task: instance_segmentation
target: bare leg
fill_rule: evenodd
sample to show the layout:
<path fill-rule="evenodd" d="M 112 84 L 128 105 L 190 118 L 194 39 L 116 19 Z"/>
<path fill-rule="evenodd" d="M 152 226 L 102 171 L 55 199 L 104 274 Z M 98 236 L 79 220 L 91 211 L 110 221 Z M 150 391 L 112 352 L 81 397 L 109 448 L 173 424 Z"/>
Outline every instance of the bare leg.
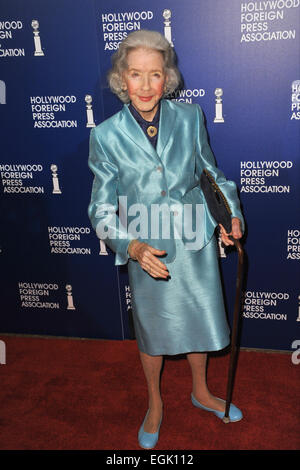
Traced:
<path fill-rule="evenodd" d="M 146 420 L 144 424 L 144 431 L 149 433 L 153 433 L 157 432 L 160 421 L 162 414 L 162 401 L 160 393 L 160 375 L 162 364 L 163 356 L 151 356 L 147 354 L 140 351 L 140 356 L 144 371 L 147 383 L 148 388 L 149 402 L 149 412 Z"/>
<path fill-rule="evenodd" d="M 196 399 L 203 405 L 210 408 L 220 411 L 225 411 L 225 404 L 220 401 L 210 393 L 207 386 L 206 377 L 207 355 L 206 353 L 190 353 L 186 355 L 192 371 L 193 385 L 193 394 Z"/>

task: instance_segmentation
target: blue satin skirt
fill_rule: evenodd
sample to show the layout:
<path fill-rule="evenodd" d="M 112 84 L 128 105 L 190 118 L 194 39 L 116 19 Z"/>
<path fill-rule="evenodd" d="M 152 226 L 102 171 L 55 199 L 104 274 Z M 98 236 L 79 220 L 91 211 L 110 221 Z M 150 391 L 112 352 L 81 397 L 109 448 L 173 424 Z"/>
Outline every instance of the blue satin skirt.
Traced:
<path fill-rule="evenodd" d="M 167 280 L 153 278 L 141 268 L 138 262 L 130 259 L 128 265 L 129 280 L 132 296 L 132 309 L 136 337 L 139 350 L 150 355 L 174 355 L 192 352 L 216 351 L 225 348 L 230 342 L 230 332 L 226 317 L 219 269 L 216 239 L 214 235 L 209 243 L 200 251 L 193 253 L 185 249 L 182 240 L 176 240 L 176 259 L 167 265 L 171 277 Z"/>

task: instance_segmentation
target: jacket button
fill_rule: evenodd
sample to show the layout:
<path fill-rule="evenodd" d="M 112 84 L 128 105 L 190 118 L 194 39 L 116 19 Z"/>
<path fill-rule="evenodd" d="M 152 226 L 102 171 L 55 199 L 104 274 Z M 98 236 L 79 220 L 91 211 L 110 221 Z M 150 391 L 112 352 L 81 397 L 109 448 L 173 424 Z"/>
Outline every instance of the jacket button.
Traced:
<path fill-rule="evenodd" d="M 164 190 L 162 191 L 161 192 L 161 196 L 166 196 L 166 191 Z"/>

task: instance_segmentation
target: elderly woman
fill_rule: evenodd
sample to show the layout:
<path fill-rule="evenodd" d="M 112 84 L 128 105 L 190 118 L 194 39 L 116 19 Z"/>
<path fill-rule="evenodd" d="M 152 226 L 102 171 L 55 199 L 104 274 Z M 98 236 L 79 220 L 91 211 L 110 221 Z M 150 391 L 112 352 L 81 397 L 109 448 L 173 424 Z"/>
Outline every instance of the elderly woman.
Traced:
<path fill-rule="evenodd" d="M 163 411 L 163 405 L 160 392 L 160 374 L 164 355 L 186 354 L 191 368 L 193 383 L 191 399 L 194 406 L 215 414 L 219 419 L 224 416 L 225 402 L 209 393 L 206 381 L 207 352 L 224 349 L 229 343 L 229 329 L 226 319 L 218 264 L 217 245 L 214 233 L 216 224 L 209 212 L 199 185 L 199 178 L 205 167 L 215 178 L 227 199 L 232 213 L 232 231 L 228 235 L 221 226 L 221 237 L 225 245 L 233 244 L 229 237 L 242 238 L 243 222 L 235 183 L 227 180 L 216 166 L 212 152 L 208 144 L 202 111 L 199 105 L 173 102 L 164 98 L 179 86 L 180 75 L 175 65 L 174 53 L 167 40 L 159 32 L 140 30 L 132 33 L 123 41 L 113 57 L 113 66 L 109 74 L 110 89 L 124 102 L 123 109 L 91 130 L 89 165 L 95 176 L 88 213 L 97 235 L 116 253 L 115 265 L 128 264 L 129 281 L 133 297 L 133 316 L 137 342 L 148 389 L 148 410 L 137 435 L 141 448 L 153 448 L 158 440 Z M 231 422 L 242 419 L 242 412 L 231 403 L 229 415 Z"/>

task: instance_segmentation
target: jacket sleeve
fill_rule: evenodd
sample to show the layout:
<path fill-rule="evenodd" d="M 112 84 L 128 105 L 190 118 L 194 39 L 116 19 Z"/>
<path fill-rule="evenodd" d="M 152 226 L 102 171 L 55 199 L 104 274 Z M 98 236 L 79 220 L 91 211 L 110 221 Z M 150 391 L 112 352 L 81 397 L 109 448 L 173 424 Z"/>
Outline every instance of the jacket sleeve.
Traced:
<path fill-rule="evenodd" d="M 116 253 L 115 261 L 115 265 L 122 265 L 127 263 L 129 256 L 127 250 L 129 244 L 133 237 L 127 232 L 127 228 L 122 224 L 117 212 L 119 208 L 117 191 L 118 179 L 118 168 L 110 159 L 103 149 L 99 137 L 96 132 L 96 128 L 92 128 L 90 135 L 89 154 L 88 165 L 94 175 L 90 203 L 88 207 L 88 214 L 92 225 L 97 234 L 98 238 L 104 240 L 107 245 Z"/>
<path fill-rule="evenodd" d="M 232 213 L 232 217 L 236 217 L 240 219 L 242 231 L 244 234 L 245 228 L 244 218 L 241 211 L 239 199 L 235 182 L 226 179 L 222 171 L 217 168 L 214 156 L 209 145 L 204 120 L 203 113 L 199 105 L 197 105 L 197 122 L 196 149 L 197 153 L 196 158 L 196 172 L 199 179 L 204 168 L 206 168 L 212 175 L 222 191 L 227 200 Z"/>

